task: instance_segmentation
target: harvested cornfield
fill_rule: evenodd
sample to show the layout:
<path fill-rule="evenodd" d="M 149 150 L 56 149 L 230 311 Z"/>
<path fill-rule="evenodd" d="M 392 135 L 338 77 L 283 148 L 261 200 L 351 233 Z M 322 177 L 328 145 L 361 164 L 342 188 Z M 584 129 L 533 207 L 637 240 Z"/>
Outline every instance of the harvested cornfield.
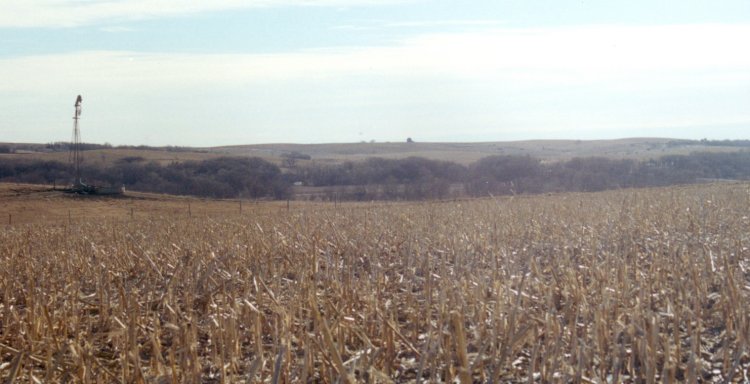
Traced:
<path fill-rule="evenodd" d="M 435 203 L 306 205 L 223 216 L 161 216 L 11 225 L 0 230 L 0 378 L 10 382 L 236 383 L 433 382 L 748 382 L 750 360 L 750 184 L 733 184 Z"/>

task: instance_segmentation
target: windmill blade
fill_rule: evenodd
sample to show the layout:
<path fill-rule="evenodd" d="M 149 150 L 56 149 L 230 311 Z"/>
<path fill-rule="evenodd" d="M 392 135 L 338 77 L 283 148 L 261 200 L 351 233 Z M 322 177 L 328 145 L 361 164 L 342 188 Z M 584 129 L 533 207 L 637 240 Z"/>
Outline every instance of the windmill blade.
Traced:
<path fill-rule="evenodd" d="M 78 117 L 81 115 L 81 114 L 82 105 L 81 107 L 82 102 L 82 96 L 78 94 L 75 105 L 75 116 Z"/>

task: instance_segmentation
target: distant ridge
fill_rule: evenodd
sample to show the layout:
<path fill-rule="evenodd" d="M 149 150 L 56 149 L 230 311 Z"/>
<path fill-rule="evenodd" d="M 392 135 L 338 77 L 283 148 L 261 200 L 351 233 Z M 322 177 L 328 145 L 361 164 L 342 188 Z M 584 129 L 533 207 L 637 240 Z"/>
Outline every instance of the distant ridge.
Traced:
<path fill-rule="evenodd" d="M 495 155 L 528 155 L 548 161 L 564 160 L 576 157 L 584 157 L 599 156 L 613 158 L 647 159 L 672 154 L 686 154 L 698 151 L 729 152 L 738 150 L 742 147 L 724 147 L 693 140 L 666 138 L 625 138 L 609 140 L 537 140 L 494 142 L 419 142 L 417 138 L 414 143 L 400 142 L 374 142 L 303 144 L 285 143 L 224 146 L 207 148 L 210 152 L 246 156 L 277 157 L 293 153 L 308 155 L 313 159 L 335 162 L 349 160 L 359 160 L 369 157 L 402 158 L 413 156 L 423 157 L 431 159 L 453 161 L 466 164 L 476 161 L 483 157 Z"/>
<path fill-rule="evenodd" d="M 421 142 L 416 138 L 408 144 L 405 137 L 403 142 L 323 143 L 315 144 L 275 143 L 204 147 L 146 146 L 110 146 L 94 145 L 87 157 L 89 163 L 110 163 L 119 159 L 140 158 L 165 164 L 177 161 L 200 160 L 225 156 L 259 157 L 283 165 L 284 160 L 290 156 L 307 161 L 334 163 L 345 161 L 357 161 L 372 157 L 393 158 L 422 157 L 435 160 L 451 161 L 467 165 L 484 157 L 496 155 L 527 155 L 547 161 L 567 160 L 576 157 L 604 157 L 618 159 L 626 158 L 639 160 L 652 159 L 667 155 L 689 154 L 695 152 L 731 152 L 750 149 L 750 141 L 711 141 L 668 138 L 627 138 L 607 140 L 540 140 L 481 142 Z M 67 161 L 67 151 L 60 148 L 50 148 L 50 144 L 18 143 L 0 143 L 0 159 L 6 156 L 62 161 Z"/>

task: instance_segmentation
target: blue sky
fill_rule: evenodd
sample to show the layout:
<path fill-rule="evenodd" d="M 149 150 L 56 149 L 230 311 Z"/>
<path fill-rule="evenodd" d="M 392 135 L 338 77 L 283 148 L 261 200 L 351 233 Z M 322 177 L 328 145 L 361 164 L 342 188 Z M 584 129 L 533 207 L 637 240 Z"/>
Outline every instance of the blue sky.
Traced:
<path fill-rule="evenodd" d="M 412 0 L 225 0 L 203 1 L 151 0 L 0 0 L 0 104 L 0 142 L 46 142 L 70 140 L 75 95 L 83 94 L 82 134 L 84 141 L 131 144 L 207 146 L 279 142 L 301 143 L 379 141 L 489 141 L 537 139 L 600 139 L 642 136 L 686 138 L 747 139 L 750 126 L 750 52 L 745 48 L 750 37 L 750 2 L 745 0 L 711 1 L 579 1 L 500 0 L 471 2 Z"/>

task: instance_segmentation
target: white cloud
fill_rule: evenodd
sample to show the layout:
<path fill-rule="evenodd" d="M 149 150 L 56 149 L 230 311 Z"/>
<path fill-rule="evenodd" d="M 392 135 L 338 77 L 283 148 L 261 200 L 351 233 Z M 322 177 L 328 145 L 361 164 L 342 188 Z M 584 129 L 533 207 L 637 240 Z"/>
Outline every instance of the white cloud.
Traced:
<path fill-rule="evenodd" d="M 119 33 L 132 32 L 137 31 L 137 29 L 129 27 L 119 26 L 106 26 L 108 27 L 103 27 L 99 29 L 100 31 L 110 33 Z"/>
<path fill-rule="evenodd" d="M 227 85 L 297 79 L 321 79 L 355 75 L 438 77 L 451 77 L 472 80 L 503 81 L 526 86 L 618 82 L 620 86 L 631 86 L 627 80 L 666 82 L 713 82 L 729 84 L 737 79 L 746 83 L 750 74 L 750 50 L 743 49 L 745 36 L 750 36 L 750 25 L 685 25 L 654 27 L 620 27 L 600 26 L 552 29 L 498 29 L 481 33 L 433 34 L 405 40 L 400 45 L 377 47 L 324 49 L 275 54 L 207 54 L 151 53 L 108 51 L 85 52 L 0 59 L 0 73 L 5 74 L 0 90 L 46 89 L 55 85 L 68 86 L 73 83 L 126 88 L 136 84 L 146 87 Z"/>
<path fill-rule="evenodd" d="M 302 6 L 331 6 L 335 7 L 368 5 L 388 3 L 396 0 L 80 0 L 76 1 L 64 0 L 0 0 L 0 27 L 22 28 L 37 27 L 73 27 L 111 21 L 120 21 L 149 19 L 161 17 L 168 17 L 215 11 L 267 7 Z"/>
<path fill-rule="evenodd" d="M 504 20 L 480 19 L 454 19 L 450 20 L 423 20 L 415 21 L 391 22 L 382 24 L 387 27 L 399 28 L 403 27 L 410 28 L 435 27 L 469 26 L 479 27 L 496 26 L 503 24 Z"/>
<path fill-rule="evenodd" d="M 699 25 L 659 26 L 594 26 L 563 28 L 531 29 L 500 29 L 488 32 L 460 34 L 430 35 L 413 40 L 409 44 L 433 56 L 443 56 L 449 61 L 442 63 L 458 71 L 469 73 L 487 73 L 498 70 L 516 68 L 544 70 L 586 71 L 590 73 L 633 71 L 673 70 L 707 68 L 750 68 L 750 52 L 741 48 L 750 32 L 750 25 L 720 25 L 703 24 Z"/>
<path fill-rule="evenodd" d="M 677 126 L 745 123 L 749 121 L 750 53 L 743 48 L 750 29 L 749 25 L 701 25 L 650 27 L 597 26 L 549 29 L 498 29 L 482 32 L 422 35 L 391 46 L 323 49 L 274 54 L 204 54 L 97 51 L 0 59 L 0 99 L 5 127 L 49 127 L 67 122 L 74 95 L 81 92 L 86 100 L 88 124 L 109 128 L 91 140 L 119 142 L 191 144 L 175 138 L 200 137 L 208 125 L 227 138 L 220 143 L 271 141 L 356 141 L 363 125 L 367 139 L 389 132 L 396 138 L 407 128 L 410 136 L 437 137 L 455 133 L 458 126 L 465 132 L 505 132 L 513 132 L 515 138 L 540 137 L 554 133 L 626 131 L 623 127 Z M 38 139 L 19 137 L 15 141 L 45 141 Z M 67 133 L 67 125 L 55 129 Z M 20 128 L 13 132 L 27 134 Z"/>

